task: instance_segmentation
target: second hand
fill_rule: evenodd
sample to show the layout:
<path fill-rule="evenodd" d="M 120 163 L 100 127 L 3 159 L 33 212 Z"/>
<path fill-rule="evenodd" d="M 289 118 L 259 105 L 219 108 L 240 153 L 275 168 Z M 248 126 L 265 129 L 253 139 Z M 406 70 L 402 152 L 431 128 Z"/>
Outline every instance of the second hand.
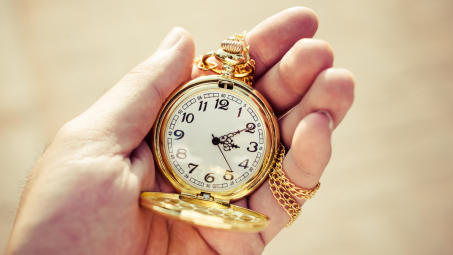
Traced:
<path fill-rule="evenodd" d="M 217 138 L 212 134 L 213 138 L 213 144 L 218 146 L 219 149 L 226 162 L 229 167 L 231 171 L 232 172 L 233 172 L 230 165 L 229 164 L 221 149 L 218 142 L 216 145 L 214 141 L 218 139 L 219 138 L 215 139 Z"/>

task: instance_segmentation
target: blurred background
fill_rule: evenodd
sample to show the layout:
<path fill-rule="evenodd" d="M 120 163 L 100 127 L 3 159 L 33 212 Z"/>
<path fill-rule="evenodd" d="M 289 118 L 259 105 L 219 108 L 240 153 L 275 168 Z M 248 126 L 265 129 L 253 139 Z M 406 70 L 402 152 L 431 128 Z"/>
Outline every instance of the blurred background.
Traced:
<path fill-rule="evenodd" d="M 218 48 L 220 41 L 235 33 L 251 29 L 261 21 L 278 12 L 293 6 L 307 6 L 316 11 L 321 22 L 316 37 L 328 41 L 335 52 L 335 66 L 349 68 L 356 76 L 356 100 L 349 114 L 333 135 L 333 155 L 322 179 L 322 187 L 316 197 L 304 206 L 302 215 L 292 227 L 283 230 L 267 247 L 264 254 L 453 254 L 453 0 L 374 0 L 228 1 L 228 6 L 240 6 L 230 12 L 223 1 L 158 1 L 84 0 L 72 1 L 50 0 L 0 0 L 0 252 L 6 247 L 21 192 L 28 174 L 45 147 L 62 125 L 84 111 L 131 69 L 149 56 L 172 27 L 181 26 L 188 30 L 195 39 L 198 55 Z M 222 14 L 229 14 L 228 25 L 219 29 Z"/>

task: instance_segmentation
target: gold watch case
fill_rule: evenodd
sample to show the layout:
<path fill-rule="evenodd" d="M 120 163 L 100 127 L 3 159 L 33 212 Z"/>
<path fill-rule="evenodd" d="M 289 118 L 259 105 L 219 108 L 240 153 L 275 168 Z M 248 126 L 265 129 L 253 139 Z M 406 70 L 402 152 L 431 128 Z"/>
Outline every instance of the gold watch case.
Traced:
<path fill-rule="evenodd" d="M 273 166 L 280 144 L 280 137 L 277 119 L 270 106 L 263 96 L 250 86 L 238 80 L 225 78 L 215 75 L 199 77 L 180 86 L 165 101 L 158 115 L 150 136 L 150 143 L 156 164 L 163 175 L 179 194 L 169 194 L 157 192 L 144 192 L 141 196 L 141 205 L 155 212 L 199 226 L 240 231 L 259 231 L 267 227 L 269 223 L 268 218 L 263 214 L 244 208 L 230 204 L 254 192 L 266 179 Z M 234 93 L 248 100 L 248 104 L 255 108 L 256 112 L 260 114 L 265 126 L 267 137 L 263 163 L 253 174 L 251 178 L 243 184 L 230 190 L 214 192 L 196 188 L 178 175 L 165 154 L 165 128 L 169 123 L 169 117 L 177 109 L 178 103 L 202 91 L 214 89 L 223 90 L 228 89 L 230 93 Z"/>

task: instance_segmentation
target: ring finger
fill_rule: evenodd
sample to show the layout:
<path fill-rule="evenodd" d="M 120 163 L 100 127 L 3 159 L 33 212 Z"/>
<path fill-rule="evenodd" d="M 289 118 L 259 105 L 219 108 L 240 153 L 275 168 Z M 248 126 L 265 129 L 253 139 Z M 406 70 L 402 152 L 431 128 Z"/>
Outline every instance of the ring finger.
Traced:
<path fill-rule="evenodd" d="M 304 189 L 310 189 L 314 188 L 330 158 L 330 138 L 334 125 L 338 125 L 351 105 L 353 98 L 353 81 L 349 72 L 341 69 L 328 69 L 320 74 L 297 106 L 284 118 L 280 122 L 282 140 L 288 148 L 292 145 L 283 163 L 283 170 L 292 183 Z M 270 217 L 272 221 L 271 226 L 263 232 L 263 237 L 266 242 L 270 241 L 288 222 L 290 218 L 286 212 L 273 196 L 268 183 L 267 182 L 249 198 L 249 205 L 252 210 L 257 210 L 264 213 Z M 303 200 L 299 202 L 303 204 Z"/>
<path fill-rule="evenodd" d="M 256 82 L 255 87 L 269 102 L 277 116 L 279 117 L 299 103 L 302 98 L 308 90 L 320 72 L 332 66 L 333 62 L 333 53 L 328 44 L 321 40 L 317 39 L 302 39 L 297 42 L 285 55 L 282 59 L 267 72 Z"/>

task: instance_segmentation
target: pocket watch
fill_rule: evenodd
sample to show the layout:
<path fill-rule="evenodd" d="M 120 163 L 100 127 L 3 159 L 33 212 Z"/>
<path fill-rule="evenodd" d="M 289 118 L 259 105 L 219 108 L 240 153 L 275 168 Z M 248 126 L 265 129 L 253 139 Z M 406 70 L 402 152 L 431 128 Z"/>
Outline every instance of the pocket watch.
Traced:
<path fill-rule="evenodd" d="M 237 206 L 231 203 L 251 194 L 264 182 L 275 164 L 276 157 L 280 149 L 280 138 L 277 120 L 270 106 L 263 96 L 252 87 L 255 62 L 250 58 L 249 49 L 244 43 L 245 31 L 222 42 L 219 51 L 208 53 L 196 60 L 200 69 L 213 71 L 218 74 L 200 77 L 181 85 L 166 99 L 159 113 L 150 135 L 150 143 L 156 164 L 163 175 L 178 193 L 172 194 L 157 192 L 143 192 L 140 200 L 142 206 L 155 212 L 199 226 L 240 231 L 259 231 L 268 227 L 269 219 L 261 213 Z M 216 68 L 221 64 L 222 69 Z"/>

